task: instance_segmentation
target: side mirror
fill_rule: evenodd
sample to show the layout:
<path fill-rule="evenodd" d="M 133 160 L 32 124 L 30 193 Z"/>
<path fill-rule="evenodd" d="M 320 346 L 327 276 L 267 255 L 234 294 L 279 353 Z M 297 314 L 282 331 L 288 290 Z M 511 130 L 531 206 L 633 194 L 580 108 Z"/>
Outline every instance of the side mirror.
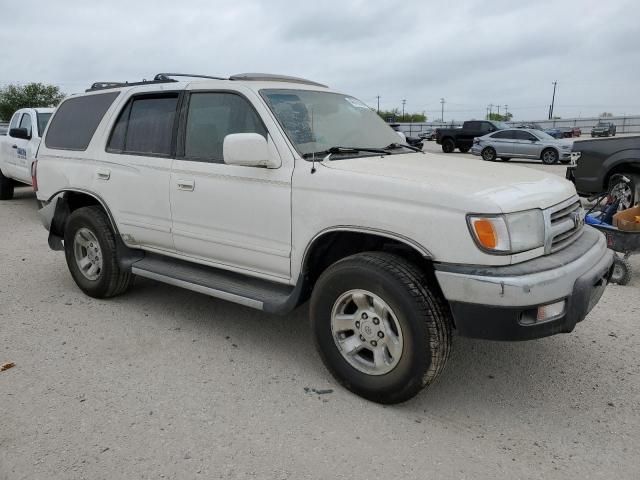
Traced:
<path fill-rule="evenodd" d="M 11 128 L 9 132 L 9 136 L 16 138 L 28 140 L 32 139 L 31 138 L 31 136 L 26 128 Z"/>
<path fill-rule="evenodd" d="M 281 162 L 274 149 L 272 150 L 267 141 L 262 135 L 255 133 L 238 133 L 225 136 L 223 144 L 223 156 L 225 164 L 254 167 L 259 167 L 276 168 L 280 167 Z"/>

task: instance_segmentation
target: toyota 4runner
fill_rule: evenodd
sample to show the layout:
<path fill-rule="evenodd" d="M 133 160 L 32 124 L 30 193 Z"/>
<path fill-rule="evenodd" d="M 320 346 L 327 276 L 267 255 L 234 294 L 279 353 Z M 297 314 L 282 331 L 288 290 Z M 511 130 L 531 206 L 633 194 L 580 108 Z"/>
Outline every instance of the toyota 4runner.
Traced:
<path fill-rule="evenodd" d="M 572 183 L 535 170 L 462 158 L 453 163 L 445 156 L 428 154 L 399 142 L 398 135 L 361 101 L 309 80 L 264 74 L 241 74 L 223 78 L 159 73 L 152 81 L 133 83 L 101 83 L 61 103 L 50 122 L 36 160 L 37 198 L 47 205 L 40 211 L 53 249 L 63 250 L 74 282 L 89 296 L 103 298 L 125 293 L 137 275 L 272 313 L 287 313 L 309 299 L 313 333 L 322 360 L 340 383 L 363 397 L 385 403 L 403 402 L 434 381 L 443 369 L 451 349 L 452 334 L 495 340 L 526 340 L 571 331 L 597 303 L 608 282 L 613 258 L 602 235 L 583 223 L 583 212 Z"/>

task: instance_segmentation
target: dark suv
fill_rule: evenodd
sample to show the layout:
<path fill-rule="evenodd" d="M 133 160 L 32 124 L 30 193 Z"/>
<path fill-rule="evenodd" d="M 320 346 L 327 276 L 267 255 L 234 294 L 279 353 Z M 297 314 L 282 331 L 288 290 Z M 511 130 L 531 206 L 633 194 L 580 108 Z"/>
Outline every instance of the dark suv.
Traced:
<path fill-rule="evenodd" d="M 616 135 L 616 125 L 612 122 L 604 122 L 600 121 L 592 128 L 591 133 L 591 137 L 598 137 L 603 136 L 607 137 Z"/>

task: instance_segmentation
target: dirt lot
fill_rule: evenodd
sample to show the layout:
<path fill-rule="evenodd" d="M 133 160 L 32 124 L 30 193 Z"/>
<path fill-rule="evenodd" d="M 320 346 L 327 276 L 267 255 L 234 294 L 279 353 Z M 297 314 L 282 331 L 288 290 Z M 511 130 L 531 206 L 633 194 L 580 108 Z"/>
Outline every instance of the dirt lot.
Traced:
<path fill-rule="evenodd" d="M 0 203 L 0 363 L 13 360 L 15 367 L 0 373 L 0 479 L 229 478 L 392 478 L 478 479 L 483 478 L 638 478 L 640 464 L 640 256 L 632 262 L 638 273 L 630 287 L 609 286 L 598 306 L 573 333 L 519 344 L 455 339 L 452 357 L 442 377 L 427 391 L 402 406 L 385 407 L 362 400 L 336 385 L 313 350 L 305 305 L 287 317 L 278 317 L 139 278 L 131 293 L 105 302 L 82 296 L 68 274 L 63 254 L 47 249 L 45 232 L 39 222 L 33 194 L 22 188 L 14 201 Z M 565 167 L 531 165 L 562 175 Z M 317 395 L 310 389 L 333 389 L 332 393 Z M 438 151 L 438 146 L 430 142 L 425 149 Z M 462 154 L 451 154 L 452 164 Z"/>

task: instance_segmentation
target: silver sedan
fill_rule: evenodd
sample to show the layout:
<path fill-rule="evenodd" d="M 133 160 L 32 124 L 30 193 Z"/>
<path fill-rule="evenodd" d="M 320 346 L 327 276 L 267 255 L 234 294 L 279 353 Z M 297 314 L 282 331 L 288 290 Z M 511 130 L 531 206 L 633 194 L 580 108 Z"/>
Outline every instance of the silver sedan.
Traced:
<path fill-rule="evenodd" d="M 474 139 L 471 151 L 474 155 L 482 156 L 483 160 L 494 161 L 498 158 L 505 160 L 514 158 L 540 159 L 545 164 L 553 164 L 558 162 L 569 163 L 571 158 L 572 141 L 556 139 L 540 130 L 515 128 L 502 130 Z"/>

